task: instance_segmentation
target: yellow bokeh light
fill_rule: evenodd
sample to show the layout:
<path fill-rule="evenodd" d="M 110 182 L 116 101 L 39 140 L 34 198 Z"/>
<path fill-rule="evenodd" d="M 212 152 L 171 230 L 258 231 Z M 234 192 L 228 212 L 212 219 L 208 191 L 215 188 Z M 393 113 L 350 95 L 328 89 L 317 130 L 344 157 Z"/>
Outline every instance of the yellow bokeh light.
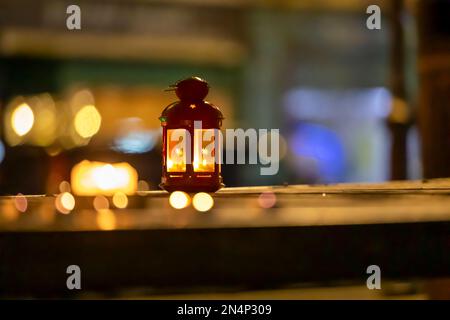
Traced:
<path fill-rule="evenodd" d="M 81 137 L 85 138 L 89 138 L 96 134 L 99 130 L 101 125 L 101 116 L 97 109 L 92 105 L 87 105 L 83 107 L 76 113 L 74 121 L 74 126 L 76 131 Z"/>
<path fill-rule="evenodd" d="M 190 198 L 188 194 L 184 192 L 180 191 L 176 191 L 172 193 L 171 194 L 169 198 L 169 202 L 172 207 L 176 209 L 182 209 L 187 207 L 190 203 Z"/>
<path fill-rule="evenodd" d="M 14 110 L 11 116 L 11 124 L 14 131 L 18 136 L 23 136 L 29 132 L 32 128 L 34 124 L 34 114 L 32 110 L 28 104 L 22 103 Z"/>
<path fill-rule="evenodd" d="M 202 192 L 195 194 L 193 198 L 193 206 L 197 211 L 204 212 L 208 211 L 213 207 L 214 203 L 214 201 L 212 197 L 207 193 Z"/>
<path fill-rule="evenodd" d="M 135 193 L 137 189 L 137 185 L 138 177 L 137 172 L 129 163 L 121 163 L 111 164 L 100 162 L 92 162 L 85 160 L 72 167 L 71 182 L 73 192 L 78 195 L 86 195 L 91 196 L 99 194 L 108 195 L 113 195 L 119 191 L 129 195 Z"/>
<path fill-rule="evenodd" d="M 122 209 L 127 207 L 128 203 L 128 198 L 126 194 L 122 192 L 116 192 L 113 196 L 112 200 L 115 207 Z"/>
<path fill-rule="evenodd" d="M 38 146 L 47 147 L 51 146 L 58 137 L 58 119 L 55 101 L 49 93 L 45 93 L 28 98 L 27 102 L 32 109 L 34 116 L 34 124 L 29 138 L 27 142 Z"/>
<path fill-rule="evenodd" d="M 75 205 L 75 199 L 71 193 L 67 192 L 63 192 L 56 197 L 55 202 L 55 206 L 59 212 L 64 213 L 62 214 L 67 214 L 74 209 Z"/>
<path fill-rule="evenodd" d="M 71 211 L 72 210 L 74 209 L 75 205 L 75 200 L 72 194 L 68 193 L 69 192 L 64 192 L 61 197 L 61 203 L 64 208 Z"/>

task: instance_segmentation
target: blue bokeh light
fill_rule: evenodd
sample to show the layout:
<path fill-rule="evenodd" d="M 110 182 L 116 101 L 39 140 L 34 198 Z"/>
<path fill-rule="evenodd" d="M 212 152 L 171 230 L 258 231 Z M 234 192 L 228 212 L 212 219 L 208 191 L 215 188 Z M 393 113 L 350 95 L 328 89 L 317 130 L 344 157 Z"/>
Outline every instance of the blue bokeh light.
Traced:
<path fill-rule="evenodd" d="M 318 178 L 322 182 L 336 182 L 341 181 L 345 174 L 346 163 L 345 158 L 345 151 L 342 143 L 336 133 L 324 126 L 316 124 L 306 123 L 300 123 L 295 129 L 289 140 L 291 150 L 295 156 L 300 157 L 295 161 L 301 161 L 306 158 L 314 160 Z M 300 166 L 301 170 L 314 170 L 314 168 L 309 168 L 306 166 Z M 299 172 L 302 174 L 309 175 L 309 172 Z"/>

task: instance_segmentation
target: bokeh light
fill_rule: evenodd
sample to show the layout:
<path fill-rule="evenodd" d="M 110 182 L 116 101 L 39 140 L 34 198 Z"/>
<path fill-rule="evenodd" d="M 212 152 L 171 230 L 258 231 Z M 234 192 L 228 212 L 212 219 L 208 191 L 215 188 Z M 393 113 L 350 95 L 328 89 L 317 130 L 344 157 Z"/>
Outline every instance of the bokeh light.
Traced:
<path fill-rule="evenodd" d="M 15 133 L 19 136 L 23 136 L 27 134 L 32 128 L 34 123 L 34 114 L 32 110 L 28 104 L 23 103 L 16 107 L 11 116 L 11 125 Z"/>
<path fill-rule="evenodd" d="M 345 173 L 346 162 L 344 146 L 340 138 L 336 132 L 322 125 L 306 123 L 302 123 L 297 126 L 289 141 L 291 150 L 296 157 L 296 168 L 300 174 L 308 174 L 312 176 L 319 182 L 335 182 L 342 181 Z"/>
<path fill-rule="evenodd" d="M 109 209 L 109 203 L 108 199 L 105 196 L 99 195 L 94 198 L 93 203 L 94 208 L 98 211 L 102 210 Z"/>
<path fill-rule="evenodd" d="M 126 194 L 134 194 L 137 189 L 137 183 L 138 177 L 137 172 L 129 163 L 121 163 L 111 164 L 100 162 L 92 162 L 85 160 L 72 167 L 71 181 L 73 192 L 78 195 L 92 196 L 97 194 L 112 195 L 117 192 L 122 192 Z"/>
<path fill-rule="evenodd" d="M 138 181 L 137 190 L 137 194 L 140 195 L 145 195 L 147 191 L 149 191 L 150 188 L 149 183 L 144 180 L 140 180 Z"/>
<path fill-rule="evenodd" d="M 151 129 L 146 127 L 144 122 L 141 118 L 135 117 L 129 117 L 119 121 L 117 125 L 117 133 L 112 146 L 113 150 L 124 153 L 143 153 L 151 151 L 156 145 L 160 138 L 161 132 L 159 129 Z"/>
<path fill-rule="evenodd" d="M 69 93 L 69 104 L 72 111 L 76 111 L 80 109 L 80 107 L 88 105 L 94 105 L 95 101 L 94 96 L 91 90 L 87 88 L 83 88 L 85 89 L 80 89 L 73 91 Z"/>
<path fill-rule="evenodd" d="M 172 207 L 176 209 L 182 209 L 187 207 L 190 203 L 190 197 L 187 193 L 180 191 L 176 191 L 172 193 L 171 194 L 169 198 L 169 202 Z"/>
<path fill-rule="evenodd" d="M 27 143 L 43 147 L 48 147 L 52 145 L 58 137 L 59 133 L 57 129 L 58 125 L 58 119 L 56 105 L 54 100 L 50 94 L 45 93 L 30 97 L 27 101 L 29 105 L 32 109 L 34 114 L 34 123 L 33 128 L 27 141 Z"/>
<path fill-rule="evenodd" d="M 127 207 L 128 203 L 128 198 L 126 194 L 122 192 L 116 192 L 113 196 L 112 200 L 115 207 L 122 209 Z"/>
<path fill-rule="evenodd" d="M 276 196 L 273 192 L 267 191 L 265 191 L 259 195 L 258 200 L 257 200 L 260 207 L 267 209 L 272 207 L 276 204 L 277 198 L 276 200 Z"/>
<path fill-rule="evenodd" d="M 207 194 L 209 193 L 200 192 L 200 193 L 195 194 L 193 198 L 193 207 L 198 211 L 202 212 L 206 212 L 210 210 L 213 206 L 214 205 L 214 201 L 211 195 Z"/>
<path fill-rule="evenodd" d="M 71 192 L 71 187 L 69 182 L 67 181 L 62 181 L 59 185 L 59 191 L 62 193 L 67 192 Z"/>
<path fill-rule="evenodd" d="M 108 164 L 95 168 L 92 172 L 93 179 L 96 181 L 98 187 L 103 190 L 109 190 L 118 188 L 122 185 L 126 185 L 129 178 L 126 170 L 122 170 L 114 167 L 110 164 Z"/>
<path fill-rule="evenodd" d="M 63 192 L 58 195 L 55 200 L 55 206 L 58 211 L 64 214 L 67 214 L 74 209 L 75 205 L 75 199 L 71 193 L 67 192 Z"/>
<path fill-rule="evenodd" d="M 89 138 L 96 134 L 99 130 L 101 125 L 101 116 L 95 106 L 91 105 L 86 105 L 79 110 L 75 115 L 74 124 L 76 132 L 83 138 Z"/>
<path fill-rule="evenodd" d="M 28 201 L 26 197 L 23 194 L 19 193 L 14 199 L 14 203 L 17 210 L 22 213 L 26 211 L 28 207 Z"/>

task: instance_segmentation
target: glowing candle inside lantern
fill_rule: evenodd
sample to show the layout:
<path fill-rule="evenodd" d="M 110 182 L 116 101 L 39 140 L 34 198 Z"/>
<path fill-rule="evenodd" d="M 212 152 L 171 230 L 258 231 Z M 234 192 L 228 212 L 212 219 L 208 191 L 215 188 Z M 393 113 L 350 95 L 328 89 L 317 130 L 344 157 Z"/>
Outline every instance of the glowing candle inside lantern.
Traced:
<path fill-rule="evenodd" d="M 194 129 L 194 157 L 193 166 L 195 172 L 214 172 L 215 168 L 215 129 Z"/>
<path fill-rule="evenodd" d="M 186 172 L 186 147 L 187 131 L 184 129 L 172 129 L 167 131 L 167 172 Z"/>

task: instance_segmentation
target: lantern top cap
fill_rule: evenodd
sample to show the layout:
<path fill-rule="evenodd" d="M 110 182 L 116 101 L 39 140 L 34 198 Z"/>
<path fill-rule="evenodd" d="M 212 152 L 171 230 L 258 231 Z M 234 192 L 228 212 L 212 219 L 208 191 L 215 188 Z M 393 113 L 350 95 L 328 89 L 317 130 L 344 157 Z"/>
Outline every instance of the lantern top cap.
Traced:
<path fill-rule="evenodd" d="M 208 83 L 204 80 L 198 77 L 191 77 L 186 79 L 178 81 L 176 84 L 169 86 L 175 89 L 175 92 L 178 98 L 182 101 L 190 102 L 197 101 L 202 101 L 207 95 L 209 91 L 209 87 Z"/>

